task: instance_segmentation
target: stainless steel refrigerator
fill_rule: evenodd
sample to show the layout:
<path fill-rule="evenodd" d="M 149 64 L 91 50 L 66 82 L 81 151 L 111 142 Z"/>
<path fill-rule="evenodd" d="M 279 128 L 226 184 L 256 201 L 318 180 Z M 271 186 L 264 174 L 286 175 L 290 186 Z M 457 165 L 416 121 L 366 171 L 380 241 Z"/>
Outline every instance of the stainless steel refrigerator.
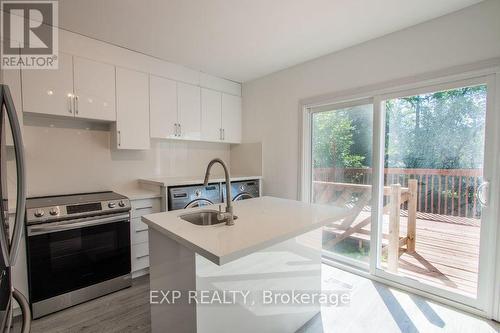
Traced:
<path fill-rule="evenodd" d="M 20 306 L 23 318 L 22 323 L 22 332 L 30 332 L 30 326 L 31 316 L 28 303 L 23 295 L 13 287 L 12 276 L 12 267 L 15 265 L 24 229 L 24 223 L 26 196 L 24 149 L 20 128 L 17 116 L 8 85 L 0 84 L 0 321 L 0 333 L 8 333 L 11 328 L 14 298 Z M 7 187 L 7 160 L 6 135 L 11 135 L 6 132 L 6 120 L 10 125 L 14 146 L 14 153 L 16 165 L 17 180 L 16 209 L 15 221 L 12 232 L 9 231 L 9 211 Z"/>

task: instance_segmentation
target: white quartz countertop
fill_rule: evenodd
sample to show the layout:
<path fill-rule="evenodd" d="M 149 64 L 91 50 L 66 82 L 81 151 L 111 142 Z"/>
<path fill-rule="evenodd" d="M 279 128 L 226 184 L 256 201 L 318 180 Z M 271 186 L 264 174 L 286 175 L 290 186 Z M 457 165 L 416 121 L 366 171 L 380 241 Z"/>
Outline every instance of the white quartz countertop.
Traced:
<path fill-rule="evenodd" d="M 149 178 L 139 179 L 139 182 L 143 184 L 150 185 L 162 186 L 166 187 L 171 186 L 188 185 L 192 185 L 203 184 L 204 180 L 204 175 L 198 175 L 200 176 L 182 177 L 155 177 Z M 261 179 L 263 176 L 247 175 L 231 175 L 231 181 L 240 181 L 256 179 Z M 225 182 L 225 177 L 212 176 L 209 181 L 210 183 Z"/>
<path fill-rule="evenodd" d="M 137 200 L 148 199 L 161 198 L 161 194 L 159 190 L 155 191 L 138 187 L 114 187 L 113 190 L 114 191 L 118 193 L 126 196 L 131 200 Z"/>
<path fill-rule="evenodd" d="M 183 220 L 178 216 L 198 211 L 210 209 L 217 210 L 218 206 L 171 211 L 143 216 L 141 220 L 150 227 L 217 264 L 222 265 L 262 249 L 313 230 L 349 215 L 350 211 L 343 207 L 316 205 L 293 200 L 265 196 L 256 198 L 234 202 L 234 213 L 238 218 L 233 226 L 227 226 L 223 223 L 210 226 L 198 226 Z"/>

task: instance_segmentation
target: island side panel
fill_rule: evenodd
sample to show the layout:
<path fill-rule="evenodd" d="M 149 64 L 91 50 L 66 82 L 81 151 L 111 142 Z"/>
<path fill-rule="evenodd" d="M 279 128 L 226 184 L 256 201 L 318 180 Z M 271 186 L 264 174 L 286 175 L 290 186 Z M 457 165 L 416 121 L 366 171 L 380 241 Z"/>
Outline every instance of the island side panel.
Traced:
<path fill-rule="evenodd" d="M 236 327 L 238 332 L 257 332 L 261 333 L 270 332 L 295 332 L 321 311 L 319 304 L 305 305 L 261 304 L 262 292 L 266 290 L 278 292 L 304 291 L 317 292 L 321 291 L 321 233 L 316 230 L 277 244 L 221 266 L 215 264 L 200 255 L 196 255 L 196 280 L 197 290 L 238 291 L 251 291 L 253 299 L 258 301 L 254 304 L 248 304 L 244 302 L 242 297 L 237 297 L 236 305 L 197 305 L 197 333 L 208 333 L 233 332 Z"/>
<path fill-rule="evenodd" d="M 163 296 L 159 291 L 161 290 L 165 292 L 179 291 L 184 292 L 191 290 L 196 290 L 195 253 L 151 228 L 149 228 L 150 277 L 150 289 L 153 293 L 151 299 L 158 302 L 162 301 Z M 187 299 L 184 294 L 183 297 L 170 304 L 164 301 L 162 304 L 151 304 L 151 327 L 153 333 L 175 332 L 178 333 L 192 333 L 196 332 L 196 305 L 187 303 Z"/>

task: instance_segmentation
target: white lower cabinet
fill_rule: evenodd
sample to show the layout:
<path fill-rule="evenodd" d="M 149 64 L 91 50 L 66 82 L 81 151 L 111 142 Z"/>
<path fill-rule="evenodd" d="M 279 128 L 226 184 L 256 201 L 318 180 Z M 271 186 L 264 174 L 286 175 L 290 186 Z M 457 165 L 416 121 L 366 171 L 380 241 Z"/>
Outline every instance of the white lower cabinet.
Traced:
<path fill-rule="evenodd" d="M 149 242 L 144 242 L 146 243 L 136 244 L 131 246 L 131 266 L 132 274 L 133 278 L 146 274 L 147 274 L 147 268 L 149 268 Z"/>
<path fill-rule="evenodd" d="M 128 149 L 145 150 L 150 148 L 149 117 L 149 78 L 148 74 L 122 68 L 116 68 L 116 144 L 118 149 Z"/>
<path fill-rule="evenodd" d="M 149 261 L 149 251 L 148 226 L 140 220 L 143 215 L 145 215 L 160 212 L 161 201 L 158 197 L 153 199 L 131 200 L 132 209 L 131 212 L 130 235 L 131 241 L 131 265 L 132 277 L 134 278 L 148 273 Z"/>

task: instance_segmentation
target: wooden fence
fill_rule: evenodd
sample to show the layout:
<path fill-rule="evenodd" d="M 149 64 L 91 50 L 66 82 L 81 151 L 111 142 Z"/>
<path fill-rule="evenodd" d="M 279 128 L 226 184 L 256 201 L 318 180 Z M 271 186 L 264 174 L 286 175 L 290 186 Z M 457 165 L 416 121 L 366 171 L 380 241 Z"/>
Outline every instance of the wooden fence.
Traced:
<path fill-rule="evenodd" d="M 384 182 L 387 187 L 393 184 L 400 184 L 404 187 L 408 187 L 408 181 L 415 178 L 418 182 L 417 189 L 417 211 L 430 213 L 465 217 L 476 218 L 480 218 L 480 207 L 476 197 L 477 189 L 482 184 L 482 169 L 418 169 L 384 168 Z M 315 168 L 313 181 L 318 181 L 363 184 L 372 184 L 372 168 Z"/>

